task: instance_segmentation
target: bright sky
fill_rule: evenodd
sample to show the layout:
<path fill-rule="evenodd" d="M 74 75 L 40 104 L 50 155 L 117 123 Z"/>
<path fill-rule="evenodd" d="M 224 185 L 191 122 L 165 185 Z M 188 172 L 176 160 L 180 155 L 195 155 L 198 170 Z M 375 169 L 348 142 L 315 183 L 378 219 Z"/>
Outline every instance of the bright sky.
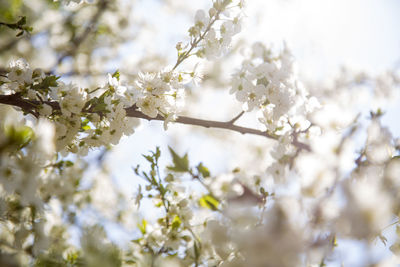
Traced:
<path fill-rule="evenodd" d="M 400 60 L 400 1 L 394 0 L 303 0 L 264 1 L 249 1 L 249 8 L 248 15 L 257 14 L 253 30 L 259 33 L 254 37 L 269 42 L 279 42 L 285 39 L 292 48 L 297 59 L 301 65 L 307 65 L 307 71 L 331 71 L 336 69 L 338 64 L 348 64 L 375 72 L 384 70 Z"/>

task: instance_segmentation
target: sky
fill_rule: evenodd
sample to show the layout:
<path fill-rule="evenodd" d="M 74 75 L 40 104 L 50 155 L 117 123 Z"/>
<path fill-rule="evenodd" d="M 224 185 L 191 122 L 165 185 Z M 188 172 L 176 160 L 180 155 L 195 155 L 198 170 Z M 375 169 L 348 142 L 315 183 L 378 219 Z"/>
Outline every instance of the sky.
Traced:
<path fill-rule="evenodd" d="M 308 0 L 270 1 L 259 1 L 248 5 L 255 9 L 259 17 L 255 20 L 257 25 L 262 25 L 263 39 L 278 42 L 285 39 L 292 49 L 300 65 L 304 65 L 314 76 L 316 71 L 324 75 L 328 74 L 338 66 L 344 64 L 375 72 L 383 71 L 400 59 L 400 33 L 398 28 L 400 24 L 400 1 L 394 0 Z M 255 32 L 259 30 L 254 27 Z"/>

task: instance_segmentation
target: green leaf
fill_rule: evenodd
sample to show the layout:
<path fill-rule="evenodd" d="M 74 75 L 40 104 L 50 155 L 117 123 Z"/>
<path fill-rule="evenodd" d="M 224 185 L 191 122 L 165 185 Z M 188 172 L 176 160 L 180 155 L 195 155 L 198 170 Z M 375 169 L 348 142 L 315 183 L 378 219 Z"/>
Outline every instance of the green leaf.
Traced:
<path fill-rule="evenodd" d="M 146 233 L 147 221 L 144 219 L 142 219 L 142 224 L 140 224 L 138 225 L 139 229 L 143 235 Z"/>
<path fill-rule="evenodd" d="M 180 218 L 178 218 L 180 217 L 176 215 L 173 220 L 171 226 L 173 230 L 176 230 L 181 224 L 182 223 Z"/>
<path fill-rule="evenodd" d="M 18 26 L 21 26 L 26 24 L 26 17 L 24 16 L 23 15 L 17 23 Z"/>
<path fill-rule="evenodd" d="M 157 145 L 156 150 L 156 151 L 154 155 L 156 159 L 159 159 L 161 155 L 161 152 L 159 147 Z"/>
<path fill-rule="evenodd" d="M 265 187 L 260 187 L 260 194 L 267 197 L 269 196 L 269 192 L 268 192 L 263 188 Z"/>
<path fill-rule="evenodd" d="M 201 173 L 201 175 L 205 178 L 210 177 L 210 172 L 208 168 L 206 167 L 201 163 L 196 167 L 199 173 Z"/>
<path fill-rule="evenodd" d="M 70 264 L 76 264 L 80 255 L 79 251 L 72 251 L 67 254 L 66 261 Z"/>
<path fill-rule="evenodd" d="M 58 86 L 57 80 L 60 79 L 60 76 L 50 75 L 52 76 L 48 76 L 43 79 L 42 83 L 41 83 L 43 87 L 54 87 Z"/>
<path fill-rule="evenodd" d="M 200 257 L 200 253 L 199 248 L 196 241 L 195 243 L 194 241 L 194 252 L 196 261 L 196 263 L 199 257 Z"/>
<path fill-rule="evenodd" d="M 239 167 L 237 167 L 233 169 L 232 172 L 233 173 L 237 173 L 241 171 Z"/>
<path fill-rule="evenodd" d="M 199 205 L 205 208 L 206 208 L 216 211 L 214 210 L 218 210 L 219 202 L 219 201 L 215 199 L 215 198 L 210 195 L 205 195 L 199 199 Z"/>
<path fill-rule="evenodd" d="M 33 31 L 33 27 L 31 27 L 27 26 L 23 28 L 24 30 L 30 33 Z"/>
<path fill-rule="evenodd" d="M 31 128 L 27 126 L 23 126 L 19 127 L 9 126 L 11 127 L 6 127 L 5 132 L 9 140 L 8 141 L 9 144 L 17 145 L 20 148 L 22 148 L 28 144 L 34 136 L 34 132 Z"/>
<path fill-rule="evenodd" d="M 49 87 L 54 87 L 58 86 L 58 82 L 56 81 L 60 78 L 59 76 L 51 75 L 50 76 L 46 76 L 40 83 L 33 86 L 32 88 L 38 91 L 41 90 L 45 90 L 43 91 L 47 92 L 49 91 Z"/>
<path fill-rule="evenodd" d="M 167 166 L 168 169 L 175 172 L 188 172 L 189 170 L 189 164 L 188 155 L 186 154 L 182 157 L 180 157 L 170 146 L 169 148 L 173 161 L 174 166 Z"/>
<path fill-rule="evenodd" d="M 68 167 L 70 167 L 74 165 L 75 164 L 71 161 L 67 160 L 66 162 L 65 160 L 65 165 Z"/>
<path fill-rule="evenodd" d="M 132 265 L 136 264 L 136 261 L 131 259 L 127 260 L 125 260 L 124 263 L 128 265 Z"/>
<path fill-rule="evenodd" d="M 120 79 L 120 74 L 119 70 L 116 70 L 112 75 L 112 77 L 116 78 L 119 82 Z"/>
<path fill-rule="evenodd" d="M 332 243 L 333 247 L 337 247 L 338 245 L 336 235 L 334 235 L 332 241 Z"/>
<path fill-rule="evenodd" d="M 143 238 L 142 237 L 140 238 L 131 240 L 130 242 L 139 244 L 141 240 L 142 242 Z"/>
<path fill-rule="evenodd" d="M 140 167 L 138 164 L 135 168 L 132 168 L 135 174 L 138 175 L 139 175 L 139 171 Z"/>
<path fill-rule="evenodd" d="M 100 103 L 98 104 L 95 106 L 94 106 L 93 110 L 94 112 L 98 112 L 109 113 L 110 111 L 106 109 L 107 107 L 108 106 L 104 103 Z"/>
<path fill-rule="evenodd" d="M 148 155 L 142 155 L 145 159 L 151 163 L 153 163 L 153 157 Z"/>
<path fill-rule="evenodd" d="M 81 127 L 83 131 L 84 130 L 85 131 L 90 129 L 92 128 L 88 125 L 83 126 Z"/>
<path fill-rule="evenodd" d="M 90 125 L 87 124 L 90 122 L 89 119 L 85 118 L 85 119 L 81 121 L 81 129 L 84 131 L 91 129 Z"/>

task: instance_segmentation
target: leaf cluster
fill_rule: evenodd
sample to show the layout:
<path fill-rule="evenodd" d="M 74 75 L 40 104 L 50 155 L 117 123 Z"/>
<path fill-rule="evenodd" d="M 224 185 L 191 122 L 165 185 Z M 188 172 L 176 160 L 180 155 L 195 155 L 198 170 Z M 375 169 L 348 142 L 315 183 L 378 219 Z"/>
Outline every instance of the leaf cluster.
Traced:
<path fill-rule="evenodd" d="M 29 26 L 26 25 L 26 16 L 21 16 L 19 20 L 15 23 L 10 23 L 0 22 L 0 26 L 4 26 L 10 29 L 15 30 L 19 30 L 17 34 L 16 33 L 16 37 L 19 37 L 23 35 L 24 33 L 29 34 L 32 32 L 33 28 Z"/>

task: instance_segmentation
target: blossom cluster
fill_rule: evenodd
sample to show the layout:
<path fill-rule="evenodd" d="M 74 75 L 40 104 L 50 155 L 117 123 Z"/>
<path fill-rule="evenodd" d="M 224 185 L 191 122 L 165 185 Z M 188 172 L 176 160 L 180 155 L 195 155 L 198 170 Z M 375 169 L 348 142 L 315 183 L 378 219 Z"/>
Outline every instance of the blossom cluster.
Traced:
<path fill-rule="evenodd" d="M 110 144 L 117 144 L 122 136 L 132 134 L 138 123 L 138 119 L 127 117 L 126 108 L 134 107 L 153 119 L 159 114 L 165 119 L 165 128 L 167 127 L 167 123 L 174 120 L 179 109 L 183 103 L 183 75 L 172 71 L 164 71 L 157 73 L 140 74 L 134 85 L 125 85 L 120 82 L 118 72 L 108 75 L 108 82 L 103 86 L 92 90 L 81 88 L 71 83 L 67 84 L 58 80 L 59 78 L 53 75 L 47 75 L 40 69 L 32 70 L 25 60 L 21 59 L 10 63 L 8 75 L 2 79 L 0 91 L 4 95 L 17 95 L 25 101 L 30 101 L 36 105 L 36 109 L 29 110 L 35 117 L 46 117 L 53 121 L 56 131 L 56 150 L 62 152 L 71 152 L 86 155 L 89 148 L 104 146 Z"/>
<path fill-rule="evenodd" d="M 78 159 L 74 162 L 57 159 L 55 155 L 55 128 L 50 120 L 41 117 L 37 122 L 28 121 L 10 107 L 0 106 L 0 114 L 3 119 L 0 122 L 0 198 L 2 219 L 7 218 L 15 218 L 5 223 L 0 223 L 0 231 L 2 235 L 2 246 L 7 248 L 8 253 L 17 255 L 25 264 L 29 260 L 24 252 L 30 250 L 32 255 L 38 255 L 48 248 L 55 237 L 49 234 L 56 229 L 51 226 L 59 227 L 63 224 L 48 223 L 47 216 L 50 210 L 48 206 L 50 202 L 57 203 L 64 214 L 68 214 L 79 201 L 83 203 L 86 196 L 85 192 L 78 189 L 86 165 Z M 10 257 L 10 264 L 13 257 Z"/>
<path fill-rule="evenodd" d="M 260 43 L 255 43 L 252 48 L 251 58 L 245 59 L 240 69 L 233 76 L 231 93 L 235 95 L 238 101 L 243 102 L 243 109 L 246 111 L 251 111 L 255 109 L 260 112 L 260 120 L 269 132 L 282 134 L 289 131 L 306 129 L 310 124 L 306 116 L 313 111 L 319 104 L 315 97 L 310 97 L 307 91 L 297 78 L 294 72 L 294 62 L 289 49 L 285 46 L 283 50 L 278 54 L 274 54 L 272 50 Z"/>
<path fill-rule="evenodd" d="M 68 4 L 73 3 L 79 4 L 83 2 L 90 3 L 94 2 L 91 0 L 61 0 L 62 3 L 66 5 L 70 5 Z M 58 0 L 53 0 L 54 2 L 58 2 Z"/>
<path fill-rule="evenodd" d="M 197 11 L 194 18 L 195 24 L 189 29 L 190 43 L 184 47 L 183 47 L 182 43 L 178 43 L 177 48 L 179 57 L 183 59 L 193 54 L 202 58 L 204 57 L 210 60 L 216 59 L 228 50 L 232 40 L 232 37 L 241 31 L 241 21 L 243 5 L 244 5 L 243 0 L 218 0 L 213 2 L 213 6 L 208 11 L 200 10 Z M 196 52 L 194 48 L 197 48 Z"/>
<path fill-rule="evenodd" d="M 136 87 L 140 93 L 136 96 L 138 100 L 136 104 L 142 112 L 152 118 L 153 118 L 160 114 L 168 121 L 173 121 L 176 116 L 176 111 L 182 108 L 184 94 L 183 79 L 182 74 L 180 74 L 168 71 L 163 71 L 158 73 L 139 73 L 139 77 L 136 83 Z"/>
<path fill-rule="evenodd" d="M 271 153 L 274 160 L 268 169 L 268 171 L 274 178 L 276 182 L 282 182 L 287 173 L 289 166 L 293 164 L 292 159 L 300 147 L 294 148 L 293 143 L 301 139 L 309 139 L 310 136 L 319 134 L 319 127 L 311 125 L 310 116 L 320 105 L 316 97 L 310 96 L 308 92 L 302 84 L 297 78 L 294 66 L 294 60 L 289 50 L 285 45 L 283 49 L 277 53 L 270 48 L 260 43 L 255 43 L 252 47 L 249 58 L 244 60 L 240 69 L 232 77 L 232 86 L 230 93 L 235 95 L 236 99 L 243 103 L 242 107 L 244 111 L 249 112 L 256 110 L 258 114 L 258 119 L 267 133 L 279 140 Z"/>

